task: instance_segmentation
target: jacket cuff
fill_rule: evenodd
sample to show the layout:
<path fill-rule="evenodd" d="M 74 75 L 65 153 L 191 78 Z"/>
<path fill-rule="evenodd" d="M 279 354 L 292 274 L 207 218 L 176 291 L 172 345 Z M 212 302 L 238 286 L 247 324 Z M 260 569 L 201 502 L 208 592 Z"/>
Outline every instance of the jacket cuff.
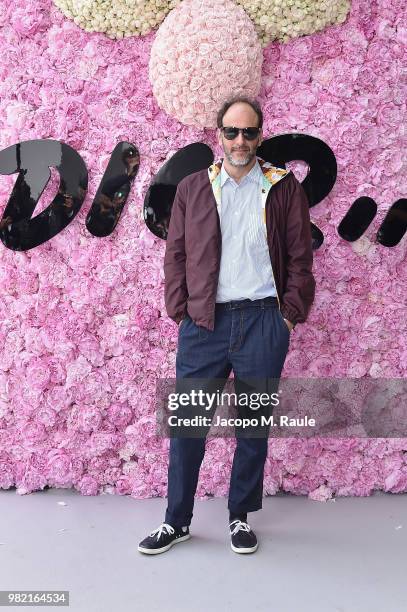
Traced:
<path fill-rule="evenodd" d="M 298 323 L 302 323 L 303 321 L 299 315 L 294 311 L 285 305 L 283 304 L 281 307 L 281 312 L 283 317 L 292 323 L 295 327 Z"/>
<path fill-rule="evenodd" d="M 187 311 L 184 311 L 183 313 L 175 315 L 172 317 L 171 318 L 178 324 L 180 323 L 182 319 L 186 317 L 187 313 Z"/>

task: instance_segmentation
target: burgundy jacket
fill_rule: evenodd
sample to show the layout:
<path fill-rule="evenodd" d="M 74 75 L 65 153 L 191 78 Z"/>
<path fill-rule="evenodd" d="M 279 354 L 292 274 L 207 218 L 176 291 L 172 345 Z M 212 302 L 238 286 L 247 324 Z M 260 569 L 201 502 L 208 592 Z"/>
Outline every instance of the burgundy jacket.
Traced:
<path fill-rule="evenodd" d="M 220 224 L 221 191 L 220 182 L 221 158 L 209 167 L 184 177 L 178 184 L 170 218 L 164 261 L 165 291 L 165 303 L 168 316 L 178 323 L 187 313 L 197 325 L 214 331 L 215 305 L 218 282 L 222 244 Z M 279 307 L 283 317 L 295 324 L 305 322 L 314 299 L 316 282 L 312 273 L 313 253 L 308 199 L 302 186 L 291 171 L 275 167 L 257 157 L 263 173 L 262 198 L 265 227 L 273 274 L 277 292 Z"/>

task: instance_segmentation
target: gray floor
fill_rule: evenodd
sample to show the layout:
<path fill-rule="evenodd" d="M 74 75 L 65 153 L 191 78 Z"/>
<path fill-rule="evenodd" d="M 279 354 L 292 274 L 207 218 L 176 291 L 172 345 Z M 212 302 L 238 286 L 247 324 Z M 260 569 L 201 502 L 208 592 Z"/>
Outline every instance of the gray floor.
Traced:
<path fill-rule="evenodd" d="M 369 498 L 339 498 L 334 502 L 315 502 L 303 497 L 282 494 L 264 499 L 263 510 L 248 515 L 248 521 L 258 535 L 259 547 L 255 554 L 239 555 L 231 551 L 227 529 L 227 499 L 196 500 L 190 540 L 176 545 L 164 554 L 147 556 L 137 552 L 137 543 L 162 522 L 167 499 L 136 500 L 125 496 L 82 496 L 72 489 L 51 489 L 19 497 L 14 490 L 0 491 L 0 589 L 70 590 L 70 610 L 77 612 L 94 612 L 212 611 L 328 612 L 405 612 L 407 608 L 406 558 L 407 544 L 407 495 L 378 493 Z"/>

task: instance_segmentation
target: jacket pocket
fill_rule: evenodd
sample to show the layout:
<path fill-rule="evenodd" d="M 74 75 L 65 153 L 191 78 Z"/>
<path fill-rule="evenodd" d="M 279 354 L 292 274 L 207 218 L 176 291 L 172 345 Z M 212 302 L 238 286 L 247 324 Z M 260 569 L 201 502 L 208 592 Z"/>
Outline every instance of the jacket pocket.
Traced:
<path fill-rule="evenodd" d="M 200 340 L 206 340 L 208 337 L 209 333 L 207 329 L 205 327 L 201 326 L 197 326 L 198 328 L 198 336 Z"/>

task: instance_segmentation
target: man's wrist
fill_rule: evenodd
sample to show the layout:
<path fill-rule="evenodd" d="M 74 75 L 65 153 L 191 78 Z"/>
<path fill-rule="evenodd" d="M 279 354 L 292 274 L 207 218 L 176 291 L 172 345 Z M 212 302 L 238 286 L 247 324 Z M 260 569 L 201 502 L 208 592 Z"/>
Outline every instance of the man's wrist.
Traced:
<path fill-rule="evenodd" d="M 289 320 L 284 317 L 283 316 L 284 320 L 289 328 L 290 332 L 291 331 L 295 328 L 296 323 L 293 323 Z"/>

